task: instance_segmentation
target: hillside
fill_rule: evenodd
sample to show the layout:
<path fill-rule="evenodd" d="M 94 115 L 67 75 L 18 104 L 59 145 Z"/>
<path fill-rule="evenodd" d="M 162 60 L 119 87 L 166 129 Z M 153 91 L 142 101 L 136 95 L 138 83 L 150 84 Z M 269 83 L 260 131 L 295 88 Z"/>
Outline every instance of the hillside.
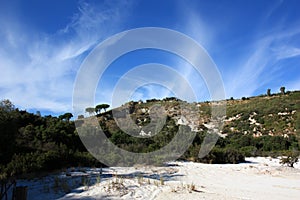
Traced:
<path fill-rule="evenodd" d="M 300 91 L 296 91 L 284 95 L 262 96 L 254 97 L 244 100 L 235 100 L 227 101 L 227 113 L 226 124 L 223 131 L 225 133 L 232 133 L 241 132 L 246 134 L 250 134 L 257 137 L 264 135 L 278 135 L 288 137 L 288 135 L 299 134 L 300 132 Z"/>
<path fill-rule="evenodd" d="M 264 135 L 289 137 L 289 135 L 295 135 L 300 133 L 300 119 L 300 91 L 294 91 L 284 95 L 278 94 L 271 96 L 260 96 L 235 100 L 226 100 L 226 116 L 222 133 L 225 136 L 229 134 L 240 133 L 247 135 L 251 135 L 255 137 L 259 137 Z M 211 102 L 193 103 L 184 102 L 175 98 L 168 98 L 161 100 L 152 99 L 145 102 L 130 102 L 112 111 L 97 115 L 100 123 L 113 132 L 119 129 L 113 117 L 117 118 L 118 125 L 123 127 L 132 120 L 139 128 L 139 134 L 150 134 L 151 130 L 147 130 L 149 122 L 155 124 L 159 119 L 163 120 L 167 117 L 168 120 L 174 120 L 176 125 L 188 125 L 194 132 L 200 132 L 206 129 L 209 125 L 211 121 Z M 130 113 L 130 119 L 125 117 L 126 113 Z M 152 133 L 156 132 L 152 130 Z M 151 121 L 151 116 L 153 121 Z"/>
<path fill-rule="evenodd" d="M 189 103 L 173 98 L 168 98 L 161 100 L 152 99 L 145 102 L 130 102 L 120 107 L 97 115 L 99 123 L 107 136 L 115 145 L 132 152 L 150 152 L 160 149 L 170 142 L 178 132 L 181 125 L 185 134 L 195 133 L 195 137 L 191 146 L 180 158 L 181 159 L 210 163 L 234 163 L 243 162 L 245 156 L 270 156 L 287 155 L 299 151 L 300 91 L 294 91 L 283 95 L 263 96 L 247 98 L 243 100 L 226 100 L 226 107 L 227 115 L 224 121 L 224 126 L 219 139 L 209 155 L 201 159 L 197 158 L 203 140 L 208 133 L 208 129 L 214 127 L 211 118 L 211 102 Z M 100 166 L 101 164 L 90 155 L 80 141 L 74 122 L 66 118 L 66 114 L 59 117 L 45 116 L 46 117 L 18 110 L 10 101 L 2 101 L 0 108 L 0 133 L 2 139 L 0 145 L 0 179 L 40 171 L 47 171 L 63 167 L 80 165 L 91 166 Z M 96 124 L 89 124 L 89 117 L 76 120 L 77 128 L 87 131 L 86 127 L 92 127 Z M 118 160 L 116 155 L 106 155 L 107 158 Z M 129 131 L 132 135 L 140 137 L 134 137 L 125 133 Z M 126 118 L 126 112 L 131 116 Z"/>
<path fill-rule="evenodd" d="M 196 161 L 214 163 L 233 163 L 242 162 L 246 156 L 286 155 L 299 150 L 300 108 L 300 91 L 295 91 L 284 94 L 264 95 L 236 100 L 232 99 L 220 102 L 210 102 L 188 103 L 175 98 L 167 98 L 162 100 L 152 99 L 145 102 L 129 102 L 118 108 L 97 115 L 99 123 L 107 136 L 115 145 L 132 152 L 150 152 L 160 149 L 170 142 L 178 132 L 180 126 L 184 127 L 187 134 L 191 131 L 196 134 L 192 145 L 181 158 Z M 204 158 L 199 159 L 198 155 L 202 142 L 211 129 L 217 129 L 211 115 L 212 105 L 224 105 L 226 102 L 226 116 L 219 120 L 224 122 L 222 131 L 218 133 L 220 137 L 211 152 Z M 80 123 L 83 129 L 93 124 L 88 123 L 88 117 Z"/>
<path fill-rule="evenodd" d="M 264 135 L 289 137 L 289 135 L 295 135 L 300 133 L 300 91 L 295 91 L 284 95 L 278 94 L 271 96 L 260 96 L 248 98 L 244 98 L 239 100 L 226 100 L 226 117 L 224 120 L 224 126 L 222 132 L 223 136 L 230 134 L 239 133 L 259 137 Z M 161 100 L 152 99 L 145 102 L 130 102 L 112 111 L 97 115 L 100 123 L 105 125 L 111 133 L 119 129 L 115 122 L 114 117 L 117 121 L 119 126 L 123 127 L 131 121 L 139 127 L 139 134 L 148 134 L 152 130 L 147 130 L 149 122 L 154 123 L 152 120 L 162 121 L 166 117 L 170 120 L 174 120 L 176 125 L 188 125 L 193 131 L 200 132 L 204 130 L 209 126 L 211 119 L 211 102 L 193 103 L 187 103 L 175 98 L 168 98 Z M 130 113 L 130 118 L 125 118 L 126 113 Z"/>

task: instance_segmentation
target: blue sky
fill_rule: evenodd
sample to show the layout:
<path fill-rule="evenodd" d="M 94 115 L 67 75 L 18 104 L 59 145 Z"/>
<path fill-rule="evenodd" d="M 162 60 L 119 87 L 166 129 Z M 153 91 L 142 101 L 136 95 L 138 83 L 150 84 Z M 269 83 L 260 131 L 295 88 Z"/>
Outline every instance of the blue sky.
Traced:
<path fill-rule="evenodd" d="M 97 44 L 112 35 L 130 29 L 144 27 L 162 27 L 176 30 L 188 35 L 204 47 L 219 69 L 224 85 L 227 98 L 233 97 L 238 98 L 255 95 L 264 94 L 269 87 L 274 92 L 278 92 L 281 86 L 285 86 L 287 90 L 300 90 L 300 2 L 296 0 L 279 1 L 275 0 L 259 1 L 246 0 L 240 1 L 174 1 L 141 1 L 81 1 L 69 0 L 63 1 L 53 0 L 49 1 L 29 0 L 0 0 L 0 99 L 10 99 L 17 107 L 32 111 L 39 110 L 44 114 L 58 114 L 72 111 L 72 97 L 74 82 L 82 61 Z M 185 62 L 168 53 L 156 50 L 146 50 L 130 53 L 117 60 L 107 69 L 100 81 L 96 94 L 95 101 L 101 103 L 111 103 L 111 92 L 119 78 L 134 66 L 151 62 L 161 63 L 172 67 L 184 76 L 195 89 L 199 100 L 209 100 L 209 95 L 205 85 L 200 76 L 194 73 L 192 68 Z M 171 95 L 172 92 L 156 85 L 148 85 L 136 91 L 132 98 L 137 99 L 160 98 Z"/>

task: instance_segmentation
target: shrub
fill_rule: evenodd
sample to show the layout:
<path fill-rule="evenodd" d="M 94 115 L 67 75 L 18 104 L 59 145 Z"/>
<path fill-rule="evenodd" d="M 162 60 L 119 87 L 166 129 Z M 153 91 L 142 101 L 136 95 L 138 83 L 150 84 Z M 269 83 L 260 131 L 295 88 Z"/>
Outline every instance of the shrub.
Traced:
<path fill-rule="evenodd" d="M 249 157 L 257 155 L 256 154 L 257 148 L 254 146 L 244 146 L 246 147 L 242 147 L 240 150 L 243 154 L 245 157 Z"/>
<path fill-rule="evenodd" d="M 294 164 L 298 162 L 299 161 L 299 157 L 300 153 L 298 152 L 288 152 L 288 155 L 286 157 L 282 157 L 280 160 L 280 164 L 284 165 L 287 164 L 287 166 L 292 167 L 294 167 Z"/>
<path fill-rule="evenodd" d="M 243 154 L 239 151 L 234 149 L 228 148 L 221 148 L 215 147 L 208 155 L 203 158 L 198 159 L 198 161 L 211 164 L 221 164 L 230 163 L 234 164 L 238 163 L 246 161 L 245 160 L 245 158 Z"/>

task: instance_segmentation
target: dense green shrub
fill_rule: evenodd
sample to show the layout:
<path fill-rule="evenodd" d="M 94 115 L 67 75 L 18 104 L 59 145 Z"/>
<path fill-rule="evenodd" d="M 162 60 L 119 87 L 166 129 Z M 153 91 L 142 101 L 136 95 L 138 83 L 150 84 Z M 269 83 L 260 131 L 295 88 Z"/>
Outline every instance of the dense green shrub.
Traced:
<path fill-rule="evenodd" d="M 282 157 L 280 161 L 280 164 L 286 165 L 285 164 L 290 167 L 294 167 L 294 164 L 298 162 L 299 161 L 300 153 L 299 151 L 289 151 L 286 156 Z"/>
<path fill-rule="evenodd" d="M 246 157 L 251 157 L 256 156 L 257 150 L 258 149 L 254 146 L 245 146 L 241 148 L 240 147 L 240 152 Z"/>
<path fill-rule="evenodd" d="M 215 164 L 221 164 L 230 163 L 234 164 L 242 162 L 246 161 L 245 160 L 245 158 L 243 154 L 237 150 L 236 149 L 224 148 L 220 148 L 216 147 L 212 149 L 212 150 L 208 155 L 203 158 L 200 158 L 196 159 L 197 161 L 206 163 Z"/>

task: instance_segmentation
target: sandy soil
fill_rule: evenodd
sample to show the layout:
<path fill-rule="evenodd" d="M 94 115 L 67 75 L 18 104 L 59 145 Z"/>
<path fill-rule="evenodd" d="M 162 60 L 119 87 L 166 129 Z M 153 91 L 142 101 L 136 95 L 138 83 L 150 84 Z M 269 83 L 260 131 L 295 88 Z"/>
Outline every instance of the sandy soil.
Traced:
<path fill-rule="evenodd" d="M 85 168 L 87 169 L 74 169 L 63 172 L 59 175 L 59 180 L 64 180 L 58 183 L 58 187 L 54 187 L 57 181 L 57 177 L 52 176 L 46 177 L 41 180 L 27 181 L 19 181 L 19 185 L 28 185 L 28 199 L 59 199 L 63 200 L 78 199 L 92 200 L 93 199 L 153 199 L 161 200 L 170 199 L 230 199 L 273 199 L 299 199 L 300 195 L 300 163 L 296 164 L 294 168 L 279 165 L 279 159 L 265 158 L 259 157 L 257 158 L 247 158 L 248 163 L 239 164 L 213 165 L 189 162 L 171 162 L 168 166 L 162 167 L 139 166 L 130 168 L 114 167 L 103 169 L 101 176 L 99 169 Z M 89 180 L 85 186 L 80 186 L 83 180 Z"/>
<path fill-rule="evenodd" d="M 156 196 L 156 199 L 238 199 L 299 199 L 300 195 L 300 170 L 287 167 L 280 166 L 278 159 L 264 158 L 247 158 L 250 163 L 235 165 L 209 165 L 194 163 L 179 163 L 179 174 L 185 175 L 179 178 L 182 183 L 191 183 L 195 184 L 196 191 L 188 192 L 169 192 L 167 189 L 163 192 Z M 299 164 L 295 167 L 299 168 Z"/>

